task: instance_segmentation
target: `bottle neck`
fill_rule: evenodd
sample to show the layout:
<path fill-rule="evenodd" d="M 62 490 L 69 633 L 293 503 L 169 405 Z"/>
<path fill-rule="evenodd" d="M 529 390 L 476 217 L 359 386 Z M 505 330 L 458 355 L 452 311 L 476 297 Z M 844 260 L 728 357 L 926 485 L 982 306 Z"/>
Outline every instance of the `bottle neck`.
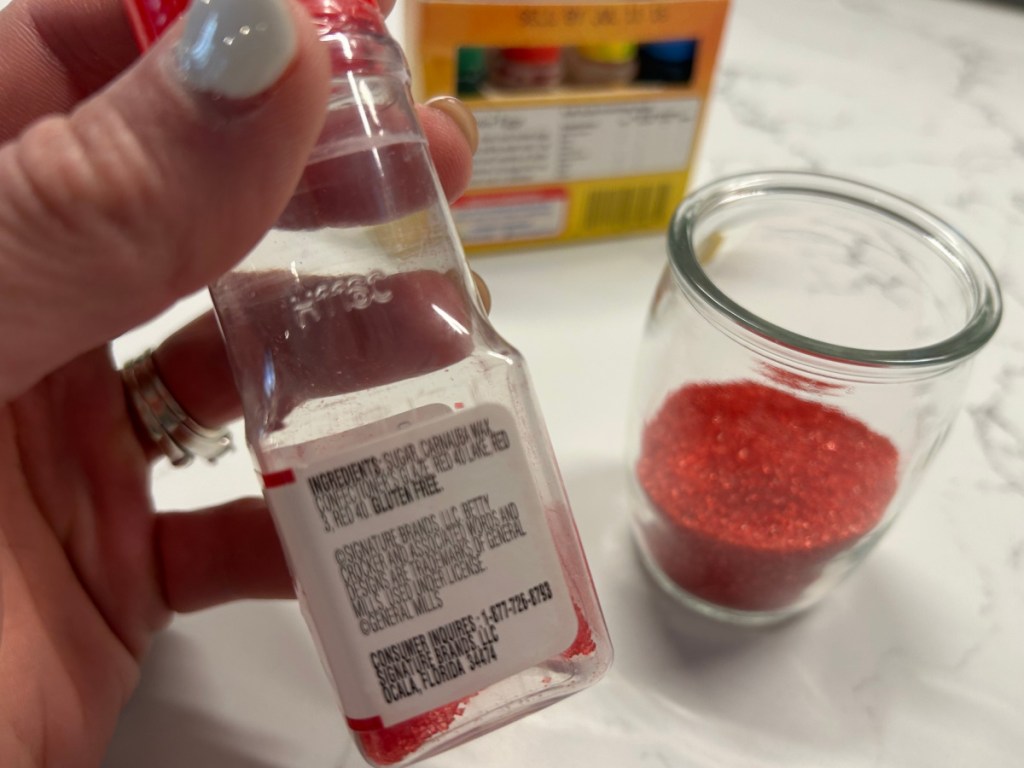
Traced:
<path fill-rule="evenodd" d="M 310 16 L 321 40 L 330 44 L 348 39 L 373 38 L 391 38 L 382 15 L 374 0 L 301 0 Z M 342 45 L 343 51 L 332 56 L 332 64 L 335 74 L 339 74 L 338 64 L 358 58 L 358 51 Z"/>
<path fill-rule="evenodd" d="M 409 213 L 443 203 L 443 197 L 436 185 L 425 140 L 409 90 L 409 72 L 401 49 L 383 26 L 382 18 L 374 6 L 366 6 L 367 19 L 381 24 L 345 25 L 345 29 L 329 29 L 320 36 L 330 53 L 333 73 L 331 92 L 323 127 L 293 199 L 278 224 L 286 228 L 311 229 L 373 225 L 396 219 Z"/>

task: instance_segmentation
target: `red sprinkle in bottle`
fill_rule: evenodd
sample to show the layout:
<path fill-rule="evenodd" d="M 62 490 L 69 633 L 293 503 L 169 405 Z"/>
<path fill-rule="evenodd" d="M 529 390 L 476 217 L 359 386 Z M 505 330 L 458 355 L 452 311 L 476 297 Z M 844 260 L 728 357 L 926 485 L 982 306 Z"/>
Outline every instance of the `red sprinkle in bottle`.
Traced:
<path fill-rule="evenodd" d="M 640 553 L 658 584 L 690 609 L 730 623 L 765 624 L 783 620 L 815 604 L 860 563 L 902 508 L 957 415 L 973 356 L 993 334 L 1001 317 L 998 285 L 981 256 L 956 231 L 905 200 L 856 183 L 813 174 L 763 173 L 723 179 L 690 194 L 678 210 L 669 231 L 669 261 L 655 292 L 641 349 L 628 460 L 632 480 L 634 533 Z"/>
<path fill-rule="evenodd" d="M 325 126 L 294 195 L 274 228 L 244 261 L 210 287 L 243 405 L 247 439 L 292 571 L 301 607 L 350 729 L 365 758 L 375 765 L 407 765 L 452 747 L 579 691 L 599 679 L 611 661 L 611 645 L 523 358 L 492 328 L 476 293 L 409 94 L 406 61 L 372 0 L 303 0 L 331 56 L 334 78 Z M 145 43 L 170 23 L 181 1 L 130 0 L 137 33 Z"/>

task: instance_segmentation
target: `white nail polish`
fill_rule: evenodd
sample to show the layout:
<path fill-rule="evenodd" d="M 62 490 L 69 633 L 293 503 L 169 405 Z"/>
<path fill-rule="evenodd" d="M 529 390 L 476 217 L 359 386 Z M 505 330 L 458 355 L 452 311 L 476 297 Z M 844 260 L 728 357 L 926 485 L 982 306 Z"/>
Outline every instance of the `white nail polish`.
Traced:
<path fill-rule="evenodd" d="M 294 56 L 296 48 L 296 35 L 291 15 L 282 0 L 193 0 L 186 14 L 185 29 L 177 49 L 177 64 L 187 84 L 193 89 L 237 99 L 251 97 L 267 89 L 280 78 Z"/>

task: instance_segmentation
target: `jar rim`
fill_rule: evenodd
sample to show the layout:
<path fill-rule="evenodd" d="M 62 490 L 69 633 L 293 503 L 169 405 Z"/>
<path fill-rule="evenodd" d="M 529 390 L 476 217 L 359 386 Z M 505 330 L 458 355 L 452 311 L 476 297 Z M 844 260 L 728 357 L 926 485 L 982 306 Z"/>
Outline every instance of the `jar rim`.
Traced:
<path fill-rule="evenodd" d="M 980 252 L 957 230 L 909 200 L 858 181 L 811 172 L 759 171 L 721 178 L 689 193 L 677 209 L 669 227 L 669 257 L 676 280 L 721 317 L 780 347 L 811 357 L 860 366 L 883 368 L 929 368 L 957 363 L 979 351 L 998 329 L 1002 312 L 1001 294 L 996 276 Z M 724 293 L 706 273 L 698 257 L 698 245 L 694 239 L 697 223 L 714 209 L 765 194 L 790 194 L 807 195 L 882 214 L 920 233 L 931 242 L 942 244 L 934 249 L 938 255 L 953 261 L 972 297 L 971 315 L 957 332 L 937 342 L 917 347 L 897 349 L 872 349 L 835 344 L 791 331 L 751 312 Z"/>

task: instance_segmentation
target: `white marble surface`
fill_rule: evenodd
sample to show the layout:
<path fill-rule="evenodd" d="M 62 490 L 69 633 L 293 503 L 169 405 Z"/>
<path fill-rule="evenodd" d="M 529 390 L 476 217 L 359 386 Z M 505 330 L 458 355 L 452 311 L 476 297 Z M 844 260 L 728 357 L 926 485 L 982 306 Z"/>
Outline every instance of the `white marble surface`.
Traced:
<path fill-rule="evenodd" d="M 476 265 L 495 293 L 494 322 L 529 359 L 618 653 L 613 671 L 596 688 L 425 764 L 434 768 L 584 766 L 603 768 L 946 766 L 1024 766 L 1024 5 L 955 0 L 735 0 L 714 101 L 698 165 L 698 180 L 761 168 L 813 169 L 854 177 L 910 197 L 956 225 L 985 253 L 1001 279 L 1006 307 L 1002 329 L 977 361 L 967 406 L 921 489 L 888 536 L 859 571 L 812 613 L 783 627 L 761 632 L 728 631 L 681 617 L 654 591 L 634 557 L 628 538 L 622 450 L 634 352 L 649 295 L 664 257 L 661 236 L 483 258 Z M 180 618 L 158 639 L 105 762 L 105 768 L 356 768 L 364 764 L 350 743 L 294 604 L 244 603 Z M 243 451 L 218 468 L 157 469 L 156 498 L 166 509 L 196 506 L 257 489 Z M 198 297 L 117 344 L 122 356 L 163 335 L 205 303 Z"/>

